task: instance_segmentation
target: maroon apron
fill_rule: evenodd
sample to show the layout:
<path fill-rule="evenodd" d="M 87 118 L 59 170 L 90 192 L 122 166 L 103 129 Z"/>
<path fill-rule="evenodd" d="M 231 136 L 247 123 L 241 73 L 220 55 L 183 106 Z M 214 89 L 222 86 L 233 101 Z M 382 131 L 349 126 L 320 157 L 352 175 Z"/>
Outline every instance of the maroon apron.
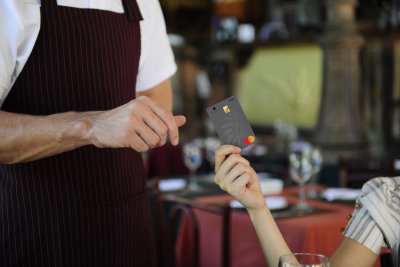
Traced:
<path fill-rule="evenodd" d="M 32 162 L 12 165 L 0 165 L 0 266 L 153 266 L 155 253 L 146 192 L 143 162 L 140 154 L 130 149 L 99 149 L 93 146 L 86 146 L 75 150 Z M 41 14 L 42 22 L 38 38 L 30 58 L 5 101 L 2 110 L 16 113 L 43 115 L 72 111 L 108 110 L 124 104 L 135 98 L 135 87 L 140 55 L 140 12 L 135 0 L 123 0 L 125 14 L 107 11 L 57 6 L 56 0 L 42 0 Z"/>

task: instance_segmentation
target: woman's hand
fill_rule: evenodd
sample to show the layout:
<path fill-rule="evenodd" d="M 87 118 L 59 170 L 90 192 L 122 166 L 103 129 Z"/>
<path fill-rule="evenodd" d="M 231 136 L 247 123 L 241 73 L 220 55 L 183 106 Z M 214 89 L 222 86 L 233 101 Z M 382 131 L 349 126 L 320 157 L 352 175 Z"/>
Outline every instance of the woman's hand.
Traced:
<path fill-rule="evenodd" d="M 230 194 L 240 202 L 249 210 L 253 210 L 264 209 L 266 206 L 258 178 L 254 170 L 250 165 L 249 162 L 240 155 L 241 148 L 230 145 L 223 145 L 216 150 L 215 163 L 215 173 L 216 171 L 215 181 L 220 187 L 222 189 Z"/>

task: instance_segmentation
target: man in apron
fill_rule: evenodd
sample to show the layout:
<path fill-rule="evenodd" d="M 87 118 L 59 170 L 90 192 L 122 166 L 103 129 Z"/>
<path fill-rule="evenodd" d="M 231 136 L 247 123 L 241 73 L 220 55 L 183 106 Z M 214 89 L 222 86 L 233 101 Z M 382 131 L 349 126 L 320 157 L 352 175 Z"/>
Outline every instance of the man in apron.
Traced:
<path fill-rule="evenodd" d="M 145 174 L 140 153 L 165 144 L 168 140 L 176 146 L 179 138 L 178 128 L 186 122 L 184 116 L 173 116 L 171 112 L 171 87 L 169 79 L 176 69 L 166 35 L 164 22 L 158 0 L 94 0 L 90 1 L 62 0 L 1 0 L 0 5 L 0 256 L 0 266 L 154 266 L 154 242 L 151 230 L 149 209 L 147 201 Z"/>

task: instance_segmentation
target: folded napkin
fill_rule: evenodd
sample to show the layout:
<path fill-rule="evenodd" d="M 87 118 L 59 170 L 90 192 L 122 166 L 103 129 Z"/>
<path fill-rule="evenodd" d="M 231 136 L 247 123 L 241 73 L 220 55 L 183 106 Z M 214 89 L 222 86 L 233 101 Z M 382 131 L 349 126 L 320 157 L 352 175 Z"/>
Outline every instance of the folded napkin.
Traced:
<path fill-rule="evenodd" d="M 183 189 L 186 184 L 186 179 L 181 178 L 177 178 L 175 179 L 168 179 L 160 180 L 159 183 L 159 187 L 160 191 L 171 191 Z"/>
<path fill-rule="evenodd" d="M 260 178 L 260 184 L 262 191 L 264 195 L 278 194 L 282 192 L 284 184 L 282 180 L 281 179 L 273 178 Z"/>
<path fill-rule="evenodd" d="M 273 196 L 269 197 L 265 197 L 265 200 L 270 210 L 274 210 L 281 209 L 288 207 L 289 204 L 285 197 L 278 196 Z M 229 205 L 233 208 L 244 208 L 244 207 L 240 202 L 236 200 L 232 200 Z"/>
<path fill-rule="evenodd" d="M 326 199 L 327 201 L 342 200 L 354 200 L 360 195 L 361 189 L 338 188 L 328 188 L 322 193 L 322 197 Z"/>

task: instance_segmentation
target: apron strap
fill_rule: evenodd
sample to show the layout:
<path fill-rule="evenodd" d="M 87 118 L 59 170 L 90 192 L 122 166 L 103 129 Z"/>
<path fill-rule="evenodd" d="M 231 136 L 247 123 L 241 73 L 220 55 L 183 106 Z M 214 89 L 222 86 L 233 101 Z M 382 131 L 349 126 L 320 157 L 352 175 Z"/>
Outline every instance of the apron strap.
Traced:
<path fill-rule="evenodd" d="M 124 10 L 127 16 L 129 21 L 133 22 L 137 22 L 143 20 L 139 7 L 136 0 L 122 0 Z"/>
<path fill-rule="evenodd" d="M 139 7 L 136 0 L 122 0 L 124 11 L 127 17 L 130 22 L 137 22 L 143 20 Z M 58 6 L 57 4 L 57 0 L 41 0 L 41 6 L 49 5 L 53 5 Z"/>

